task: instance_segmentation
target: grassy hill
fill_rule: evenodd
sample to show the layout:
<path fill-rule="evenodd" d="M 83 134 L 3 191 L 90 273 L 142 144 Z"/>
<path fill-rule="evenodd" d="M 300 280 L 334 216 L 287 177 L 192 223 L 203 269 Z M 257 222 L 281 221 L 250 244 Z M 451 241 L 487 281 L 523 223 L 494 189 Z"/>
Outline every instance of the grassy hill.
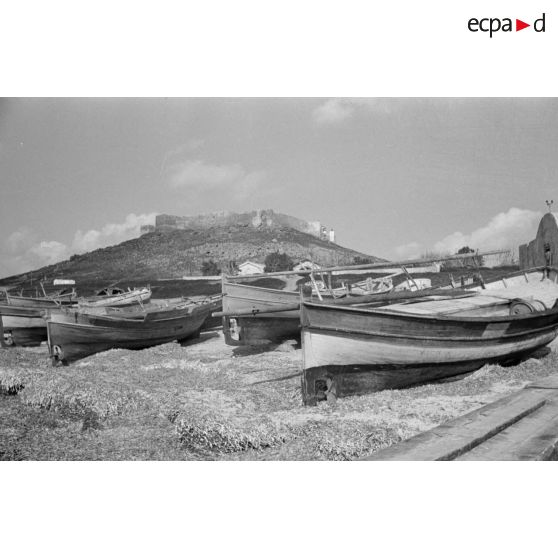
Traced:
<path fill-rule="evenodd" d="M 224 270 L 231 260 L 239 264 L 246 260 L 263 261 L 267 254 L 277 251 L 287 253 L 294 261 L 308 259 L 325 266 L 352 264 L 355 257 L 367 257 L 374 261 L 382 260 L 320 239 L 288 227 L 272 229 L 258 229 L 245 225 L 233 225 L 200 230 L 187 229 L 168 232 L 155 231 L 117 245 L 74 256 L 65 261 L 23 274 L 2 279 L 0 285 L 17 285 L 25 289 L 42 279 L 49 286 L 54 278 L 70 278 L 76 280 L 77 288 L 102 286 L 115 282 L 126 285 L 153 284 L 163 279 L 180 278 L 185 275 L 201 275 L 201 267 L 204 261 L 213 260 Z"/>

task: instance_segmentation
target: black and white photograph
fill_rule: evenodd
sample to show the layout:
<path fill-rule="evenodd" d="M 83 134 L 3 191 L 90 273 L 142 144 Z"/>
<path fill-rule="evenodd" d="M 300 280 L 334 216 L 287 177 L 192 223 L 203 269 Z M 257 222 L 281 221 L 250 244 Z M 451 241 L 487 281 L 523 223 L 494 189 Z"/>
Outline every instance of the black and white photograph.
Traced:
<path fill-rule="evenodd" d="M 1 157 L 5 215 L 1 224 L 2 416 L 8 428 L 0 435 L 2 460 L 441 460 L 532 460 L 555 459 L 558 430 L 555 338 L 558 332 L 558 228 L 551 198 L 558 175 L 558 100 L 550 98 L 80 98 L 11 98 L 2 100 Z"/>
<path fill-rule="evenodd" d="M 550 552 L 556 494 L 552 462 L 558 460 L 558 81 L 553 70 L 557 41 L 551 4 L 515 0 L 465 3 L 357 0 L 255 1 L 127 0 L 27 2 L 2 4 L 0 79 L 0 452 L 2 551 L 6 556 L 271 556 L 524 556 Z"/>

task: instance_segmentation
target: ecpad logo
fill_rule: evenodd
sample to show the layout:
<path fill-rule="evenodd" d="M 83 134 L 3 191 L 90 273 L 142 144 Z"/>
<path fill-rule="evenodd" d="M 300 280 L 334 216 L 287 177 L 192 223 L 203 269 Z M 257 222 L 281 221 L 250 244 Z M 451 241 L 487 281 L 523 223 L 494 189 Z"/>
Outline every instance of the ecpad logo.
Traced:
<path fill-rule="evenodd" d="M 484 18 L 480 19 L 472 18 L 468 22 L 468 29 L 472 32 L 488 32 L 491 39 L 493 34 L 500 31 L 505 32 L 512 32 L 513 30 L 512 18 Z M 536 32 L 545 32 L 545 13 L 543 13 L 541 17 L 533 22 L 533 30 Z M 515 32 L 520 31 L 528 27 L 532 25 L 519 19 L 515 19 Z"/>

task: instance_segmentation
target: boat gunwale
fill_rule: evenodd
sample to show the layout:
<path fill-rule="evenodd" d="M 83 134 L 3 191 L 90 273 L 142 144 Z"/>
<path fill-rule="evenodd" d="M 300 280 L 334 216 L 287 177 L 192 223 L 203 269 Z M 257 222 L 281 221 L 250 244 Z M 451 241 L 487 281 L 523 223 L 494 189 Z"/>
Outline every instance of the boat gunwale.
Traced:
<path fill-rule="evenodd" d="M 100 325 L 66 322 L 57 322 L 47 321 L 47 329 L 57 326 L 63 327 L 71 329 L 90 330 L 100 333 L 113 333 L 117 330 L 133 333 L 139 332 L 146 333 L 156 333 L 161 331 L 166 331 L 168 328 L 173 326 L 173 324 L 164 324 L 157 328 L 138 327 L 132 328 L 124 328 L 112 327 L 104 325 Z M 146 323 L 135 319 L 136 325 Z M 184 320 L 184 317 L 178 319 Z"/>
<path fill-rule="evenodd" d="M 209 302 L 207 305 L 194 305 L 183 308 L 169 308 L 168 310 L 160 309 L 153 311 L 152 313 L 164 312 L 166 311 L 171 312 L 177 310 L 185 310 L 182 314 L 170 317 L 164 317 L 156 319 L 147 319 L 150 312 L 146 312 L 143 318 L 139 318 L 123 317 L 119 315 L 105 314 L 97 314 L 73 310 L 53 313 L 49 313 L 49 316 L 44 319 L 49 323 L 66 324 L 73 325 L 95 327 L 104 327 L 91 324 L 85 324 L 76 321 L 72 322 L 64 320 L 60 321 L 51 318 L 58 316 L 62 316 L 75 319 L 77 315 L 86 317 L 86 319 L 94 319 L 98 321 L 106 321 L 115 324 L 120 323 L 127 324 L 156 324 L 178 320 L 195 316 L 207 310 L 208 314 L 211 310 Z"/>
<path fill-rule="evenodd" d="M 315 332 L 328 332 L 337 333 L 366 338 L 376 337 L 423 341 L 450 342 L 481 342 L 484 344 L 500 340 L 505 340 L 533 335 L 538 335 L 558 328 L 558 321 L 535 329 L 531 329 L 510 333 L 502 333 L 499 335 L 491 337 L 453 336 L 448 337 L 436 336 L 408 335 L 393 333 L 386 333 L 379 331 L 375 331 L 367 332 L 344 328 L 310 325 L 302 325 L 302 331 Z"/>
<path fill-rule="evenodd" d="M 558 307 L 532 313 L 504 316 L 494 316 L 490 317 L 474 316 L 464 316 L 460 318 L 454 314 L 450 315 L 434 314 L 420 314 L 406 313 L 395 310 L 389 310 L 384 307 L 374 308 L 367 308 L 348 306 L 341 306 L 303 301 L 301 307 L 318 308 L 327 311 L 332 311 L 336 310 L 346 312 L 361 314 L 367 316 L 378 314 L 387 317 L 396 317 L 416 321 L 434 321 L 462 323 L 491 323 L 518 322 L 536 318 L 558 315 Z M 511 304 L 513 299 L 509 299 Z"/>
<path fill-rule="evenodd" d="M 235 296 L 225 292 L 225 286 L 229 285 L 232 286 L 238 286 L 250 289 L 267 292 L 275 294 L 280 293 L 280 294 L 293 295 L 299 296 L 299 291 L 289 291 L 280 289 L 276 289 L 269 287 L 263 287 L 252 285 L 248 285 L 238 282 L 239 283 L 225 281 L 222 283 L 223 287 L 222 296 Z"/>
<path fill-rule="evenodd" d="M 0 304 L 0 315 L 16 317 L 43 317 L 43 313 L 46 311 L 49 312 L 55 308 L 48 307 L 20 306 L 5 304 Z"/>
<path fill-rule="evenodd" d="M 261 299 L 253 297 L 247 298 L 234 295 L 227 295 L 228 298 L 236 300 L 247 301 L 261 302 L 271 304 L 293 304 L 288 301 L 278 301 L 265 299 Z M 294 293 L 292 294 L 297 294 L 298 295 L 298 293 Z M 298 296 L 296 297 L 298 300 Z"/>

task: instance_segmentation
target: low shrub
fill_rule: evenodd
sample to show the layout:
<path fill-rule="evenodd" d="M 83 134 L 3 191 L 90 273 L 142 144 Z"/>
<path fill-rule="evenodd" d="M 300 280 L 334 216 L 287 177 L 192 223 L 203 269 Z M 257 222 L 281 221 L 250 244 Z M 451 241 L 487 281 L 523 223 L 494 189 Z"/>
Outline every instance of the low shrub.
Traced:
<path fill-rule="evenodd" d="M 279 434 L 273 426 L 265 422 L 261 422 L 257 425 L 245 425 L 242 430 L 234 426 L 229 422 L 209 416 L 200 417 L 184 416 L 180 415 L 175 418 L 175 429 L 181 443 L 187 449 L 198 451 L 206 450 L 229 453 L 251 450 L 260 450 L 276 446 L 285 443 L 286 437 Z"/>

